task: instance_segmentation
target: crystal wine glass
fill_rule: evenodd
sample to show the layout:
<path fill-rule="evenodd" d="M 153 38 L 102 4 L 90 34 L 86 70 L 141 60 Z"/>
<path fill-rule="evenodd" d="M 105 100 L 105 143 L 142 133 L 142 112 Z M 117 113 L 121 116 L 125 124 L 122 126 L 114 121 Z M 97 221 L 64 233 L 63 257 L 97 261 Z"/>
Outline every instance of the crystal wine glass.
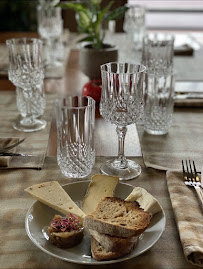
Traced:
<path fill-rule="evenodd" d="M 60 7 L 48 6 L 38 6 L 38 32 L 41 38 L 45 40 L 46 47 L 45 45 L 46 64 L 47 67 L 52 67 L 57 66 L 62 64 L 57 60 L 56 54 L 57 56 L 57 44 L 61 35 L 63 31 L 63 21 L 61 17 L 61 9 Z"/>
<path fill-rule="evenodd" d="M 23 102 L 26 106 L 25 108 L 25 112 L 22 114 L 23 118 L 13 124 L 14 128 L 20 131 L 29 132 L 37 131 L 42 129 L 46 127 L 46 121 L 42 119 L 37 119 L 33 109 L 33 104 L 35 96 L 33 90 L 37 87 L 41 87 L 43 83 L 44 73 L 41 56 L 42 43 L 39 39 L 29 38 L 21 38 L 17 39 L 11 39 L 6 41 L 9 53 L 9 68 L 8 73 L 9 79 L 15 86 L 23 89 L 23 93 L 21 95 L 23 94 Z M 21 101 L 17 100 L 18 108 Z"/>
<path fill-rule="evenodd" d="M 105 174 L 119 176 L 120 180 L 127 180 L 138 176 L 141 172 L 141 166 L 131 160 L 126 159 L 124 155 L 124 141 L 127 130 L 126 126 L 135 123 L 139 119 L 143 109 L 143 89 L 145 70 L 145 66 L 137 64 L 123 63 L 111 62 L 113 63 L 108 63 L 101 66 L 102 82 L 102 92 L 100 104 L 100 113 L 106 121 L 109 121 L 117 126 L 116 130 L 118 137 L 118 157 L 114 160 L 109 160 L 101 166 L 101 172 Z"/>

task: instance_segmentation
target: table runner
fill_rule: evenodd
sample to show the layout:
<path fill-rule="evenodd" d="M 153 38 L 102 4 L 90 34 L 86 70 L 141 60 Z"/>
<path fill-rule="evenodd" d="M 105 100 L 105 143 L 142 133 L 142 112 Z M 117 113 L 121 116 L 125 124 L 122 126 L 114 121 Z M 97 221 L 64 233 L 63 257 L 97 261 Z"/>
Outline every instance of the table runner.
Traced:
<path fill-rule="evenodd" d="M 40 169 L 43 167 L 44 159 L 46 154 L 48 143 L 49 133 L 51 122 L 53 110 L 53 105 L 56 98 L 56 93 L 46 93 L 46 106 L 44 115 L 41 117 L 47 121 L 47 125 L 45 129 L 37 132 L 26 133 L 15 130 L 12 126 L 12 122 L 16 121 L 19 114 L 16 104 L 16 93 L 12 91 L 0 91 L 0 109 L 1 113 L 0 122 L 0 137 L 13 137 L 26 138 L 24 142 L 17 147 L 17 152 L 27 154 L 34 155 L 29 157 L 12 157 L 9 166 L 5 168 L 1 167 L 1 169 L 16 168 L 35 168 Z"/>
<path fill-rule="evenodd" d="M 0 268 L 5 269 L 27 269 L 32 268 L 39 269 L 52 269 L 61 268 L 78 269 L 89 268 L 89 266 L 72 264 L 53 257 L 45 253 L 36 247 L 27 236 L 24 225 L 25 216 L 28 209 L 33 204 L 34 200 L 23 191 L 27 187 L 37 183 L 54 180 L 58 180 L 61 185 L 76 181 L 66 178 L 61 173 L 57 165 L 55 157 L 46 157 L 43 169 L 41 170 L 27 169 L 19 170 L 2 170 L 0 181 L 0 229 L 1 233 L 0 240 Z M 165 177 L 165 172 L 147 168 L 145 168 L 141 158 L 132 158 L 142 166 L 143 170 L 141 175 L 134 180 L 128 181 L 127 183 L 135 186 L 139 186 L 144 188 L 154 196 L 160 203 L 164 209 L 166 214 L 166 229 L 156 244 L 149 250 L 143 254 L 131 260 L 113 265 L 109 265 L 108 268 L 130 268 L 147 269 L 151 268 L 168 269 L 180 269 L 196 268 L 190 266 L 184 257 L 175 223 L 174 217 L 168 194 Z M 87 179 L 92 175 L 99 172 L 99 168 L 106 158 L 102 157 L 97 157 L 96 162 L 91 174 Z M 106 265 L 99 268 L 106 268 Z"/>
<path fill-rule="evenodd" d="M 175 170 L 177 169 L 181 169 L 181 159 L 189 159 L 194 160 L 196 164 L 198 169 L 200 170 L 203 164 L 203 113 L 203 109 L 192 109 L 187 110 L 183 108 L 181 109 L 176 109 L 176 110 L 173 116 L 173 122 L 172 126 L 169 130 L 168 134 L 164 135 L 153 135 L 147 134 L 144 130 L 143 125 L 137 125 L 138 134 L 140 141 L 144 162 L 147 167 L 152 167 L 157 169 L 166 170 L 171 169 Z"/>
<path fill-rule="evenodd" d="M 200 49 L 195 50 L 193 56 L 174 56 L 174 68 L 177 73 L 177 81 L 202 81 L 202 72 L 203 52 L 203 48 L 199 46 Z M 130 62 L 135 62 L 137 63 L 141 61 L 141 51 L 134 50 L 128 39 L 126 33 L 107 33 L 105 41 L 106 42 L 112 43 L 118 46 L 119 50 L 119 61 Z M 65 71 L 68 56 L 71 48 L 77 47 L 77 41 L 81 38 L 76 33 L 70 33 L 65 31 L 63 39 L 64 41 L 64 61 L 62 67 L 46 70 L 45 75 L 48 78 L 58 78 L 63 76 Z M 0 45 L 0 75 L 7 75 L 8 63 L 8 54 L 7 49 L 5 45 Z M 188 35 L 191 35 L 193 39 L 196 39 L 198 44 L 202 45 L 202 33 L 189 33 L 188 31 Z M 200 40 L 200 42 L 197 41 Z"/>
<path fill-rule="evenodd" d="M 200 49 L 194 51 L 194 52 L 193 56 L 174 56 L 174 68 L 177 74 L 176 75 L 176 80 L 179 81 L 202 81 L 202 71 L 203 53 L 203 49 L 201 46 Z M 124 62 L 134 62 L 139 63 L 141 60 L 141 51 L 137 51 L 133 48 L 133 44 L 129 41 L 126 34 L 124 33 L 118 33 L 114 34 L 110 33 L 107 33 L 106 40 L 107 43 L 112 43 L 118 46 L 119 50 L 119 61 Z M 195 33 L 188 33 L 189 35 L 193 35 L 193 39 L 194 37 L 197 41 L 201 38 L 199 36 L 194 34 Z"/>

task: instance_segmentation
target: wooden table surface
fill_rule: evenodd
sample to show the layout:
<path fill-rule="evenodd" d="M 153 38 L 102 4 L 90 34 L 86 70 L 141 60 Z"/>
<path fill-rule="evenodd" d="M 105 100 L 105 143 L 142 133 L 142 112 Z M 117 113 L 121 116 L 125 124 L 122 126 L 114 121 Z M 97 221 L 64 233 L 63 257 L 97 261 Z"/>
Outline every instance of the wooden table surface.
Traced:
<path fill-rule="evenodd" d="M 83 74 L 79 67 L 79 53 L 77 49 L 72 49 L 69 56 L 67 63 L 66 70 L 65 74 L 63 78 L 51 79 L 44 79 L 44 87 L 46 93 L 53 92 L 57 92 L 57 96 L 69 96 L 82 95 L 82 88 L 85 83 L 89 81 L 89 78 Z M 117 152 L 118 140 L 116 132 L 116 126 L 104 121 L 99 112 L 99 107 L 96 105 L 95 135 L 95 148 L 97 156 L 116 156 Z M 140 156 L 141 154 L 135 123 L 127 128 L 130 130 L 127 132 L 125 144 L 125 152 L 126 156 Z M 48 156 L 56 156 L 57 139 L 56 130 L 55 115 L 53 112 L 53 118 L 51 126 L 50 133 L 48 148 L 47 153 Z M 4 43 L 7 39 L 15 37 L 38 37 L 37 33 L 0 33 L 0 43 Z M 15 86 L 8 80 L 8 77 L 0 77 L 0 90 L 15 90 Z"/>
<path fill-rule="evenodd" d="M 59 180 L 60 184 L 65 184 L 71 181 L 71 180 L 61 176 L 59 169 L 57 165 L 56 158 L 46 157 L 45 167 L 41 170 L 27 169 L 5 170 L 1 172 L 1 178 L 0 197 L 2 218 L 5 222 L 0 222 L 0 229 L 5 228 L 5 236 L 0 237 L 1 248 L 0 249 L 0 268 L 25 268 L 35 268 L 65 268 L 80 269 L 91 268 L 86 264 L 80 265 L 65 262 L 50 256 L 38 249 L 27 237 L 24 227 L 24 218 L 29 206 L 33 201 L 27 197 L 22 190 L 26 187 L 36 183 L 49 180 Z M 166 227 L 164 232 L 160 239 L 152 248 L 136 258 L 121 263 L 109 265 L 99 266 L 99 268 L 109 268 L 113 269 L 117 268 L 168 269 L 182 269 L 198 268 L 188 263 L 184 257 L 172 207 L 171 204 L 165 178 L 165 172 L 158 170 L 145 167 L 142 158 L 138 158 L 137 160 L 143 168 L 141 176 L 128 182 L 130 184 L 134 186 L 140 186 L 146 189 L 159 200 L 166 214 Z M 46 93 L 53 92 L 57 92 L 58 96 L 77 95 L 81 95 L 81 91 L 83 84 L 89 80 L 80 70 L 78 63 L 78 50 L 72 50 L 67 63 L 66 73 L 64 77 L 60 79 L 45 79 L 44 85 Z M 117 147 L 117 136 L 115 130 L 115 126 L 104 121 L 97 108 L 96 117 L 95 140 L 96 156 L 112 156 L 116 155 Z M 130 125 L 128 133 L 129 135 L 126 140 L 125 148 L 127 156 L 135 156 L 138 151 L 138 140 L 136 133 L 135 125 Z M 56 134 L 55 117 L 53 113 L 53 118 L 50 133 L 48 150 L 47 154 L 50 156 L 56 156 Z M 15 87 L 5 77 L 0 79 L 0 90 L 15 90 Z M 104 162 L 106 158 L 98 157 L 93 173 L 99 173 L 99 165 Z M 0 42 L 3 43 L 6 39 L 17 35 L 3 33 L 0 37 Z M 14 235 L 6 237 L 9 225 Z M 24 32 L 23 36 L 31 36 L 32 34 L 26 35 Z M 9 213 L 3 214 L 6 209 Z M 9 201 L 11 206 L 7 209 Z M 35 133 L 40 136 L 40 131 Z M 11 245 L 9 245 L 8 239 L 9 237 Z"/>

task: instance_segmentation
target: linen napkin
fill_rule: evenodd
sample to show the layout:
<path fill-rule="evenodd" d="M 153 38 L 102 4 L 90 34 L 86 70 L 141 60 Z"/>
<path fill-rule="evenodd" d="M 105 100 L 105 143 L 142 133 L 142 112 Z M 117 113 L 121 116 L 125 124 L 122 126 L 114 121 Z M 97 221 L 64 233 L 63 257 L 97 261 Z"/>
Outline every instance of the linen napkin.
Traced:
<path fill-rule="evenodd" d="M 203 98 L 198 98 L 198 96 L 195 98 L 187 98 L 189 99 L 185 98 L 186 99 L 182 98 L 179 98 L 178 94 L 175 99 L 175 107 L 203 107 Z"/>
<path fill-rule="evenodd" d="M 11 146 L 13 144 L 18 142 L 19 140 L 19 138 L 15 137 L 10 137 L 6 138 L 0 138 L 0 149 L 6 147 Z M 0 156 L 0 166 L 3 167 L 8 167 L 11 159 L 13 158 L 10 156 Z M 16 147 L 10 150 L 8 151 L 11 152 L 16 152 Z"/>
<path fill-rule="evenodd" d="M 183 45 L 175 47 L 174 50 L 174 55 L 177 56 L 191 56 L 193 55 L 193 51 L 194 51 L 192 47 L 191 46 L 187 44 L 183 44 Z"/>
<path fill-rule="evenodd" d="M 168 188 L 172 205 L 174 212 L 179 233 L 180 238 L 185 256 L 187 260 L 194 265 L 203 267 L 203 211 L 202 206 L 199 201 L 195 191 L 193 187 L 189 187 L 185 185 L 183 180 L 181 171 L 175 171 L 169 170 L 166 174 Z"/>

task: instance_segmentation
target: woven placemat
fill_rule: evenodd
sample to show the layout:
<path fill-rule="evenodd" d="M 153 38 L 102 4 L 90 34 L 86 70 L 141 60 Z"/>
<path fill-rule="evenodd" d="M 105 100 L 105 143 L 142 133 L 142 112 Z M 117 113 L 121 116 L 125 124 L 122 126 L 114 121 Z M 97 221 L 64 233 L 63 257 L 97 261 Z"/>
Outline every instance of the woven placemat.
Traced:
<path fill-rule="evenodd" d="M 45 158 L 48 144 L 49 134 L 50 128 L 53 112 L 54 102 L 56 98 L 56 94 L 52 93 L 46 94 L 46 106 L 45 111 L 42 117 L 47 123 L 46 128 L 38 132 L 26 133 L 18 131 L 13 128 L 12 123 L 16 121 L 19 116 L 18 110 L 16 106 L 16 96 L 15 92 L 7 91 L 0 92 L 0 109 L 1 113 L 0 122 L 1 129 L 0 130 L 0 137 L 4 138 L 9 137 L 17 137 L 20 139 L 25 138 L 25 141 L 17 147 L 17 153 L 30 154 L 34 156 L 18 157 L 12 157 L 9 163 L 9 166 L 5 168 L 1 167 L 1 169 L 27 168 L 31 168 L 40 169 L 43 167 L 44 159 Z"/>
<path fill-rule="evenodd" d="M 199 170 L 202 166 L 203 154 L 203 145 L 202 141 L 203 129 L 203 119 L 202 117 L 203 109 L 196 108 L 190 109 L 178 108 L 173 115 L 173 122 L 171 127 L 166 135 L 152 135 L 145 132 L 142 124 L 137 125 L 138 134 L 141 146 L 141 149 L 145 165 L 156 169 L 166 170 L 173 169 L 171 170 L 181 169 L 181 163 L 182 159 L 190 159 L 195 161 Z"/>

